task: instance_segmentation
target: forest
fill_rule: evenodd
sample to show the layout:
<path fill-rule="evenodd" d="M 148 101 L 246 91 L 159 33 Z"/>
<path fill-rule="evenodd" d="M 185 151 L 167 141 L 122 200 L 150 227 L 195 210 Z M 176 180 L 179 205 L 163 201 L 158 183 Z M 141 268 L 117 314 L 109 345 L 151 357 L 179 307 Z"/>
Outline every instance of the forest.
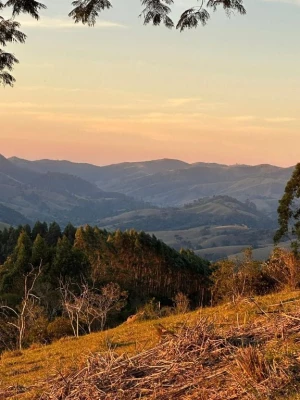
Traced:
<path fill-rule="evenodd" d="M 46 344 L 65 336 L 78 336 L 116 326 L 135 316 L 151 319 L 171 315 L 176 313 L 238 299 L 245 296 L 262 295 L 288 287 L 292 289 L 299 287 L 300 277 L 298 258 L 293 252 L 276 247 L 268 261 L 260 262 L 253 259 L 251 248 L 245 250 L 242 259 L 224 259 L 213 264 L 188 250 L 183 249 L 177 251 L 151 235 L 133 230 L 111 232 L 87 225 L 76 228 L 70 223 L 62 229 L 56 222 L 49 223 L 37 221 L 32 228 L 28 225 L 5 228 L 0 232 L 0 351 L 25 348 L 34 343 Z"/>
<path fill-rule="evenodd" d="M 188 297 L 194 306 L 207 301 L 208 297 L 209 278 L 211 273 L 210 263 L 188 250 L 177 251 L 169 247 L 155 237 L 135 230 L 109 232 L 88 225 L 78 228 L 69 223 L 63 230 L 56 222 L 48 224 L 37 221 L 32 229 L 27 225 L 0 230 L 0 307 L 1 315 L 0 348 L 4 349 L 24 346 L 34 342 L 48 342 L 61 336 L 72 334 L 76 336 L 123 322 L 129 315 L 138 311 L 148 302 L 151 306 L 152 298 L 159 302 L 160 313 L 164 306 L 172 306 L 173 300 L 179 292 Z"/>

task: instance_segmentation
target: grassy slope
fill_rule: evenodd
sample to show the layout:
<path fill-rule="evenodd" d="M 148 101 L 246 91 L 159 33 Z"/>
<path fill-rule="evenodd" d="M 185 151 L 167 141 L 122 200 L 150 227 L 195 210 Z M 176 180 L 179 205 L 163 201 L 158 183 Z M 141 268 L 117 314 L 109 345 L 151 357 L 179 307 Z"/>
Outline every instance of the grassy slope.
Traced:
<path fill-rule="evenodd" d="M 13 399 L 32 399 L 34 394 L 39 390 L 35 387 L 39 381 L 44 380 L 56 374 L 65 372 L 83 364 L 89 354 L 113 348 L 119 353 L 136 354 L 157 344 L 159 340 L 155 325 L 159 322 L 168 328 L 176 331 L 182 323 L 194 324 L 202 316 L 211 318 L 216 325 L 223 329 L 244 324 L 266 318 L 257 314 L 258 308 L 253 304 L 243 301 L 236 305 L 226 304 L 212 308 L 201 309 L 184 315 L 179 315 L 163 318 L 159 320 L 138 322 L 131 324 L 123 324 L 116 328 L 78 338 L 65 338 L 47 346 L 37 345 L 25 350 L 21 353 L 17 351 L 4 353 L 0 360 L 0 399 L 1 391 L 13 386 L 21 385 L 26 389 L 26 393 L 16 395 Z M 300 294 L 298 290 L 294 292 L 284 292 L 257 298 L 258 304 L 265 310 L 271 305 L 290 300 L 297 300 L 284 304 L 284 312 L 293 311 L 300 301 Z M 292 343 L 294 351 L 300 352 L 300 343 L 296 341 Z M 276 314 L 270 314 L 270 318 L 276 318 Z M 287 341 L 286 348 L 290 345 Z"/>

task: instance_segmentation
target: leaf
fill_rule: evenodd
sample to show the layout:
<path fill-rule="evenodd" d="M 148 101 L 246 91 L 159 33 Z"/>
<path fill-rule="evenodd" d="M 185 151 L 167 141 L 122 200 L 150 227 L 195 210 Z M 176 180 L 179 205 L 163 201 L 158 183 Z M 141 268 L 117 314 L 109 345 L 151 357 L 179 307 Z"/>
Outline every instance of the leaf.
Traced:
<path fill-rule="evenodd" d="M 94 26 L 96 22 L 96 19 L 101 11 L 105 9 L 110 9 L 113 5 L 107 0 L 77 0 L 72 2 L 72 4 L 75 8 L 68 15 L 73 18 L 76 23 L 83 22 L 81 23 L 86 24 L 89 26 Z"/>
<path fill-rule="evenodd" d="M 8 0 L 5 5 L 7 7 L 12 7 L 13 9 L 13 13 L 12 11 L 13 16 L 18 15 L 21 13 L 27 13 L 31 15 L 34 18 L 38 20 L 39 18 L 39 12 L 41 9 L 45 9 L 47 8 L 45 5 L 34 0 Z"/>
<path fill-rule="evenodd" d="M 204 9 L 191 8 L 191 9 L 186 10 L 181 16 L 177 24 L 176 29 L 180 29 L 181 33 L 184 29 L 189 28 L 187 29 L 196 28 L 200 23 L 204 26 L 206 25 L 209 18 L 210 18 L 210 14 Z"/>

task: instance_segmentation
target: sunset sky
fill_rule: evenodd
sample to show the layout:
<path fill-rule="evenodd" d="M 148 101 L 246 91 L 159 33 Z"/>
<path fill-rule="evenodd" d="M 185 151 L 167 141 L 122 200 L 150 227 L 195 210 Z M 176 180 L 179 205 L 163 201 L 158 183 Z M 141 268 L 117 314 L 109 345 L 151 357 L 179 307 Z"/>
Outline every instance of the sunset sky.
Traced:
<path fill-rule="evenodd" d="M 48 9 L 44 11 L 39 22 L 26 17 L 21 18 L 23 29 L 28 36 L 26 44 L 7 46 L 21 61 L 13 72 L 17 81 L 14 87 L 0 88 L 0 153 L 6 156 L 17 156 L 29 159 L 52 158 L 94 163 L 100 165 L 126 161 L 134 161 L 164 158 L 175 158 L 191 162 L 201 161 L 231 164 L 240 163 L 250 164 L 267 163 L 289 167 L 300 160 L 300 0 L 280 1 L 245 0 L 247 15 L 226 17 L 222 9 L 213 14 L 207 26 L 181 33 L 161 27 L 144 26 L 138 15 L 142 7 L 139 1 L 112 0 L 113 9 L 103 12 L 94 29 L 73 24 L 67 15 L 71 8 L 71 1 L 52 0 L 47 2 Z M 175 0 L 174 17 L 196 2 L 189 0 Z"/>

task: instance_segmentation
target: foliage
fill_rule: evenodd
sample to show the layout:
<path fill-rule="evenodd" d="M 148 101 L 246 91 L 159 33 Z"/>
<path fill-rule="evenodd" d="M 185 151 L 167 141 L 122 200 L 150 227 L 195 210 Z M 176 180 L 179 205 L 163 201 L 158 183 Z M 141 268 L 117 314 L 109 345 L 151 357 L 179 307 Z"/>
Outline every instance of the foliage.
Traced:
<path fill-rule="evenodd" d="M 293 290 L 300 287 L 300 262 L 298 258 L 294 253 L 286 249 L 279 248 L 275 248 L 270 257 L 268 261 L 265 263 L 264 268 L 268 275 L 275 281 L 277 286 L 282 289 L 282 288 L 286 287 Z"/>
<path fill-rule="evenodd" d="M 30 325 L 37 319 L 36 317 L 40 318 L 41 314 L 37 312 L 35 303 L 36 297 L 34 294 L 34 288 L 37 280 L 41 273 L 42 264 L 40 263 L 39 267 L 36 270 L 32 265 L 30 271 L 23 275 L 23 296 L 20 303 L 17 307 L 13 308 L 5 304 L 0 305 L 0 310 L 7 313 L 8 316 L 12 315 L 12 319 L 7 320 L 7 324 L 14 327 L 18 333 L 18 344 L 19 350 L 22 350 L 24 338 L 27 333 L 28 327 Z"/>
<path fill-rule="evenodd" d="M 70 327 L 70 322 L 68 318 L 62 317 L 57 317 L 47 325 L 47 336 L 48 336 L 50 340 L 56 340 L 61 338 L 64 337 L 73 335 L 73 331 L 71 325 Z"/>
<path fill-rule="evenodd" d="M 40 11 L 46 8 L 45 5 L 35 0 L 2 0 L 0 3 L 0 10 L 10 8 L 13 17 L 6 19 L 0 15 L 0 44 L 4 49 L 8 43 L 24 43 L 26 39 L 26 35 L 20 31 L 20 24 L 13 19 L 21 13 L 28 14 L 38 20 L 40 17 Z M 221 5 L 228 16 L 235 12 L 242 14 L 246 13 L 242 0 L 204 0 L 200 5 L 191 7 L 182 13 L 175 27 L 181 31 L 187 28 L 195 28 L 200 24 L 205 25 L 210 17 L 209 9 L 215 11 Z M 91 26 L 95 25 L 99 13 L 106 9 L 110 9 L 113 6 L 109 0 L 74 0 L 72 4 L 74 8 L 69 14 L 75 23 L 82 23 Z M 155 26 L 162 24 L 169 28 L 173 27 L 174 23 L 170 16 L 173 0 L 140 0 L 144 8 L 139 16 L 143 16 L 145 26 L 150 23 Z M 12 86 L 15 81 L 14 77 L 10 73 L 18 60 L 13 54 L 7 52 L 0 48 L 0 84 Z"/>
<path fill-rule="evenodd" d="M 178 293 L 177 293 L 173 300 L 175 304 L 175 309 L 176 313 L 181 314 L 187 313 L 189 310 L 190 302 L 188 298 L 184 293 L 180 292 Z"/>
<path fill-rule="evenodd" d="M 172 298 L 179 292 L 186 293 L 193 301 L 193 305 L 198 304 L 203 292 L 209 294 L 210 263 L 198 257 L 191 251 L 183 250 L 179 253 L 154 237 L 134 230 L 124 232 L 118 231 L 109 233 L 96 227 L 86 226 L 77 229 L 70 224 L 63 230 L 67 235 L 61 233 L 61 227 L 54 223 L 49 226 L 38 221 L 31 230 L 29 226 L 5 229 L 0 236 L 0 257 L 4 263 L 0 267 L 0 299 L 4 305 L 10 308 L 10 314 L 5 316 L 17 327 L 21 327 L 18 318 L 22 314 L 25 330 L 22 334 L 22 343 L 27 346 L 33 341 L 44 342 L 59 336 L 61 316 L 69 315 L 74 336 L 103 329 L 108 325 L 112 326 L 125 320 L 133 310 L 142 308 L 149 298 L 155 297 L 157 302 L 167 305 L 172 303 Z M 41 261 L 43 265 L 43 269 L 35 281 L 30 296 L 39 302 L 27 301 L 26 312 L 21 312 L 26 294 L 24 287 L 24 279 L 31 270 L 31 265 L 37 265 Z M 62 290 L 63 303 L 59 295 L 59 286 Z M 128 296 L 128 306 L 124 307 Z"/>
<path fill-rule="evenodd" d="M 297 253 L 300 239 L 300 210 L 299 201 L 296 205 L 297 200 L 300 199 L 300 163 L 298 163 L 295 168 L 291 177 L 289 181 L 287 182 L 283 196 L 279 202 L 278 213 L 278 220 L 279 228 L 274 237 L 274 241 L 276 245 L 282 238 L 286 236 L 291 239 L 290 235 L 297 240 L 292 242 L 295 253 Z"/>
<path fill-rule="evenodd" d="M 265 294 L 273 290 L 275 285 L 274 279 L 267 274 L 260 262 L 253 260 L 251 248 L 244 251 L 244 256 L 242 260 L 234 259 L 220 261 L 215 264 L 212 276 L 213 285 L 212 286 L 212 300 L 215 304 L 220 301 L 229 300 L 234 302 L 243 297 L 248 296 L 252 296 L 256 294 Z"/>
<path fill-rule="evenodd" d="M 160 304 L 155 298 L 151 298 L 142 308 L 141 306 L 139 313 L 142 314 L 143 319 L 148 320 L 155 319 L 159 318 L 161 314 L 161 309 Z"/>

